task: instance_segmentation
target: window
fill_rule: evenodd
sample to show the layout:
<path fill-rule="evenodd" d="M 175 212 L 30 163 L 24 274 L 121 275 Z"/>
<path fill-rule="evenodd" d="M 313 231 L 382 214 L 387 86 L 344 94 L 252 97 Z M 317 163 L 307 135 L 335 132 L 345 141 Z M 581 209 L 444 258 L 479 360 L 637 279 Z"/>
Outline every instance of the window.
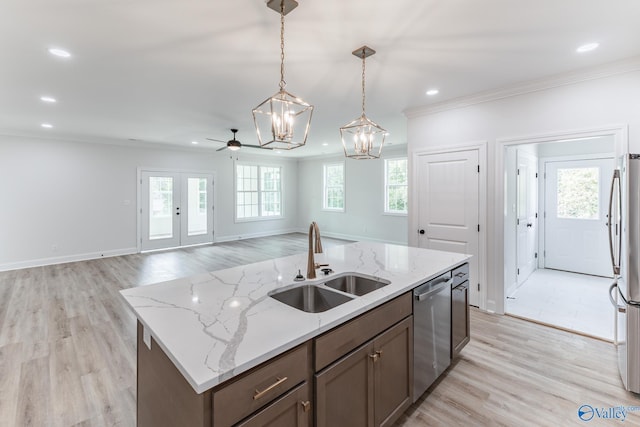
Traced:
<path fill-rule="evenodd" d="M 173 178 L 169 177 L 151 177 L 149 182 L 150 186 L 150 192 L 151 196 L 150 201 L 150 213 L 152 218 L 164 218 L 171 217 L 173 205 Z"/>
<path fill-rule="evenodd" d="M 236 219 L 244 219 L 274 217 L 282 217 L 281 167 L 236 164 Z"/>
<path fill-rule="evenodd" d="M 396 159 L 385 159 L 385 203 L 384 212 L 394 214 L 408 214 L 407 206 L 408 192 L 407 169 L 407 158 L 398 158 Z"/>
<path fill-rule="evenodd" d="M 599 219 L 599 168 L 595 167 L 584 167 L 580 168 L 558 168 L 557 173 L 557 217 L 565 219 Z"/>
<path fill-rule="evenodd" d="M 198 184 L 198 211 L 200 215 L 204 215 L 206 213 L 207 203 L 207 180 L 203 178 L 197 178 L 196 181 Z M 191 185 L 193 178 L 189 178 L 189 184 Z"/>
<path fill-rule="evenodd" d="M 280 178 L 281 171 L 280 167 L 260 167 L 261 197 L 261 208 L 262 206 L 261 216 L 281 216 L 281 193 L 280 188 L 281 176 Z"/>
<path fill-rule="evenodd" d="M 344 211 L 345 199 L 344 182 L 345 184 L 344 173 L 344 163 L 337 163 L 333 164 L 324 164 L 324 186 L 323 207 L 325 210 Z"/>

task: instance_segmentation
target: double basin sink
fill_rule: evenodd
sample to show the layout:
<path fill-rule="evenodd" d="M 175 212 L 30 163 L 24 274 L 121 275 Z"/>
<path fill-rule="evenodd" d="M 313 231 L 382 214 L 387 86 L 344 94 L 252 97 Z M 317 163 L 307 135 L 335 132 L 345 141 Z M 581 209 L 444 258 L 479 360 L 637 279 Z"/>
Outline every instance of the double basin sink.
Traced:
<path fill-rule="evenodd" d="M 316 313 L 323 312 L 347 302 L 358 296 L 364 295 L 381 288 L 390 284 L 390 282 L 379 278 L 374 278 L 353 274 L 347 273 L 316 284 L 307 284 L 283 290 L 276 291 L 270 294 L 271 297 L 294 308 L 311 313 Z"/>

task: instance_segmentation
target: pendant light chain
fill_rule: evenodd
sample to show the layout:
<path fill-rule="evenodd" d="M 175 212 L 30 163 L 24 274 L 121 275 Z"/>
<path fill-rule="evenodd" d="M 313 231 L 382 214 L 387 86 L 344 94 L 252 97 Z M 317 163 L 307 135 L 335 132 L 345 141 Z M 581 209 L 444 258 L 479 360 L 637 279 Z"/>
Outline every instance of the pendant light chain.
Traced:
<path fill-rule="evenodd" d="M 362 60 L 362 114 L 364 117 L 365 113 L 365 50 L 363 47 Z"/>
<path fill-rule="evenodd" d="M 285 56 L 284 51 L 284 15 L 285 17 L 284 10 L 284 0 L 281 0 L 281 35 L 280 39 L 281 59 L 281 64 L 280 71 L 281 77 L 279 85 L 280 89 L 284 90 L 286 83 L 284 79 L 284 60 Z"/>

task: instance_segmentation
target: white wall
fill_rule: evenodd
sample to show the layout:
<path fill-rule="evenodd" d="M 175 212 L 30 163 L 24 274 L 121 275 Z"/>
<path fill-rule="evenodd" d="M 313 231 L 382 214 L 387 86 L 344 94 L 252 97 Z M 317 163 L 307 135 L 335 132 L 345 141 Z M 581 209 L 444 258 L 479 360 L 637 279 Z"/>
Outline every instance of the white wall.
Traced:
<path fill-rule="evenodd" d="M 295 231 L 297 226 L 297 169 L 295 160 L 291 160 L 252 156 L 244 153 L 234 154 L 232 160 L 228 151 L 217 153 L 196 148 L 192 150 L 134 147 L 93 143 L 60 141 L 0 135 L 0 270 L 135 252 L 137 229 L 136 204 L 138 187 L 136 181 L 138 167 L 207 172 L 215 172 L 216 182 L 214 191 L 215 217 L 215 240 L 219 241 Z M 259 160 L 264 164 L 279 164 L 283 166 L 285 202 L 285 218 L 277 220 L 234 223 L 233 166 L 235 157 L 249 161 Z"/>
<path fill-rule="evenodd" d="M 486 309 L 503 313 L 504 301 L 504 247 L 503 234 L 504 212 L 503 187 L 504 181 L 503 156 L 504 140 L 554 134 L 569 133 L 580 130 L 588 130 L 616 125 L 628 126 L 629 151 L 640 153 L 640 71 L 636 70 L 597 78 L 581 79 L 575 83 L 565 83 L 545 89 L 538 87 L 534 91 L 456 108 L 431 112 L 427 110 L 409 112 L 408 128 L 409 158 L 415 151 L 464 145 L 471 141 L 488 140 L 487 161 L 489 171 L 487 195 L 488 208 L 487 271 L 488 276 Z"/>
<path fill-rule="evenodd" d="M 344 155 L 318 158 L 301 159 L 298 164 L 299 187 L 298 208 L 300 229 L 306 231 L 313 220 L 319 224 L 321 235 L 357 240 L 372 240 L 403 244 L 407 244 L 407 216 L 387 215 L 383 214 L 384 204 L 384 163 L 383 158 L 406 157 L 406 144 L 397 148 L 385 148 L 381 159 L 369 160 L 361 160 L 345 159 Z M 323 211 L 323 164 L 338 161 L 345 161 L 345 212 Z"/>

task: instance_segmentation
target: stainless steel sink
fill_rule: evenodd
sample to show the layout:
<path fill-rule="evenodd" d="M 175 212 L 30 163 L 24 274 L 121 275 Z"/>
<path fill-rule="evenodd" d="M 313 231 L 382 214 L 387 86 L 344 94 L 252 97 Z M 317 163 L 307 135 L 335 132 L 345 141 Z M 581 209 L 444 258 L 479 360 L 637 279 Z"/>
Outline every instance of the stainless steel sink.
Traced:
<path fill-rule="evenodd" d="M 353 297 L 335 292 L 329 289 L 322 288 L 315 285 L 302 285 L 269 295 L 275 299 L 292 307 L 306 312 L 315 313 L 323 312 L 340 305 L 353 299 Z"/>
<path fill-rule="evenodd" d="M 390 284 L 390 282 L 383 279 L 375 278 L 371 278 L 355 275 L 346 275 L 334 278 L 324 283 L 326 286 L 340 291 L 359 296 L 363 295 L 381 288 Z"/>

